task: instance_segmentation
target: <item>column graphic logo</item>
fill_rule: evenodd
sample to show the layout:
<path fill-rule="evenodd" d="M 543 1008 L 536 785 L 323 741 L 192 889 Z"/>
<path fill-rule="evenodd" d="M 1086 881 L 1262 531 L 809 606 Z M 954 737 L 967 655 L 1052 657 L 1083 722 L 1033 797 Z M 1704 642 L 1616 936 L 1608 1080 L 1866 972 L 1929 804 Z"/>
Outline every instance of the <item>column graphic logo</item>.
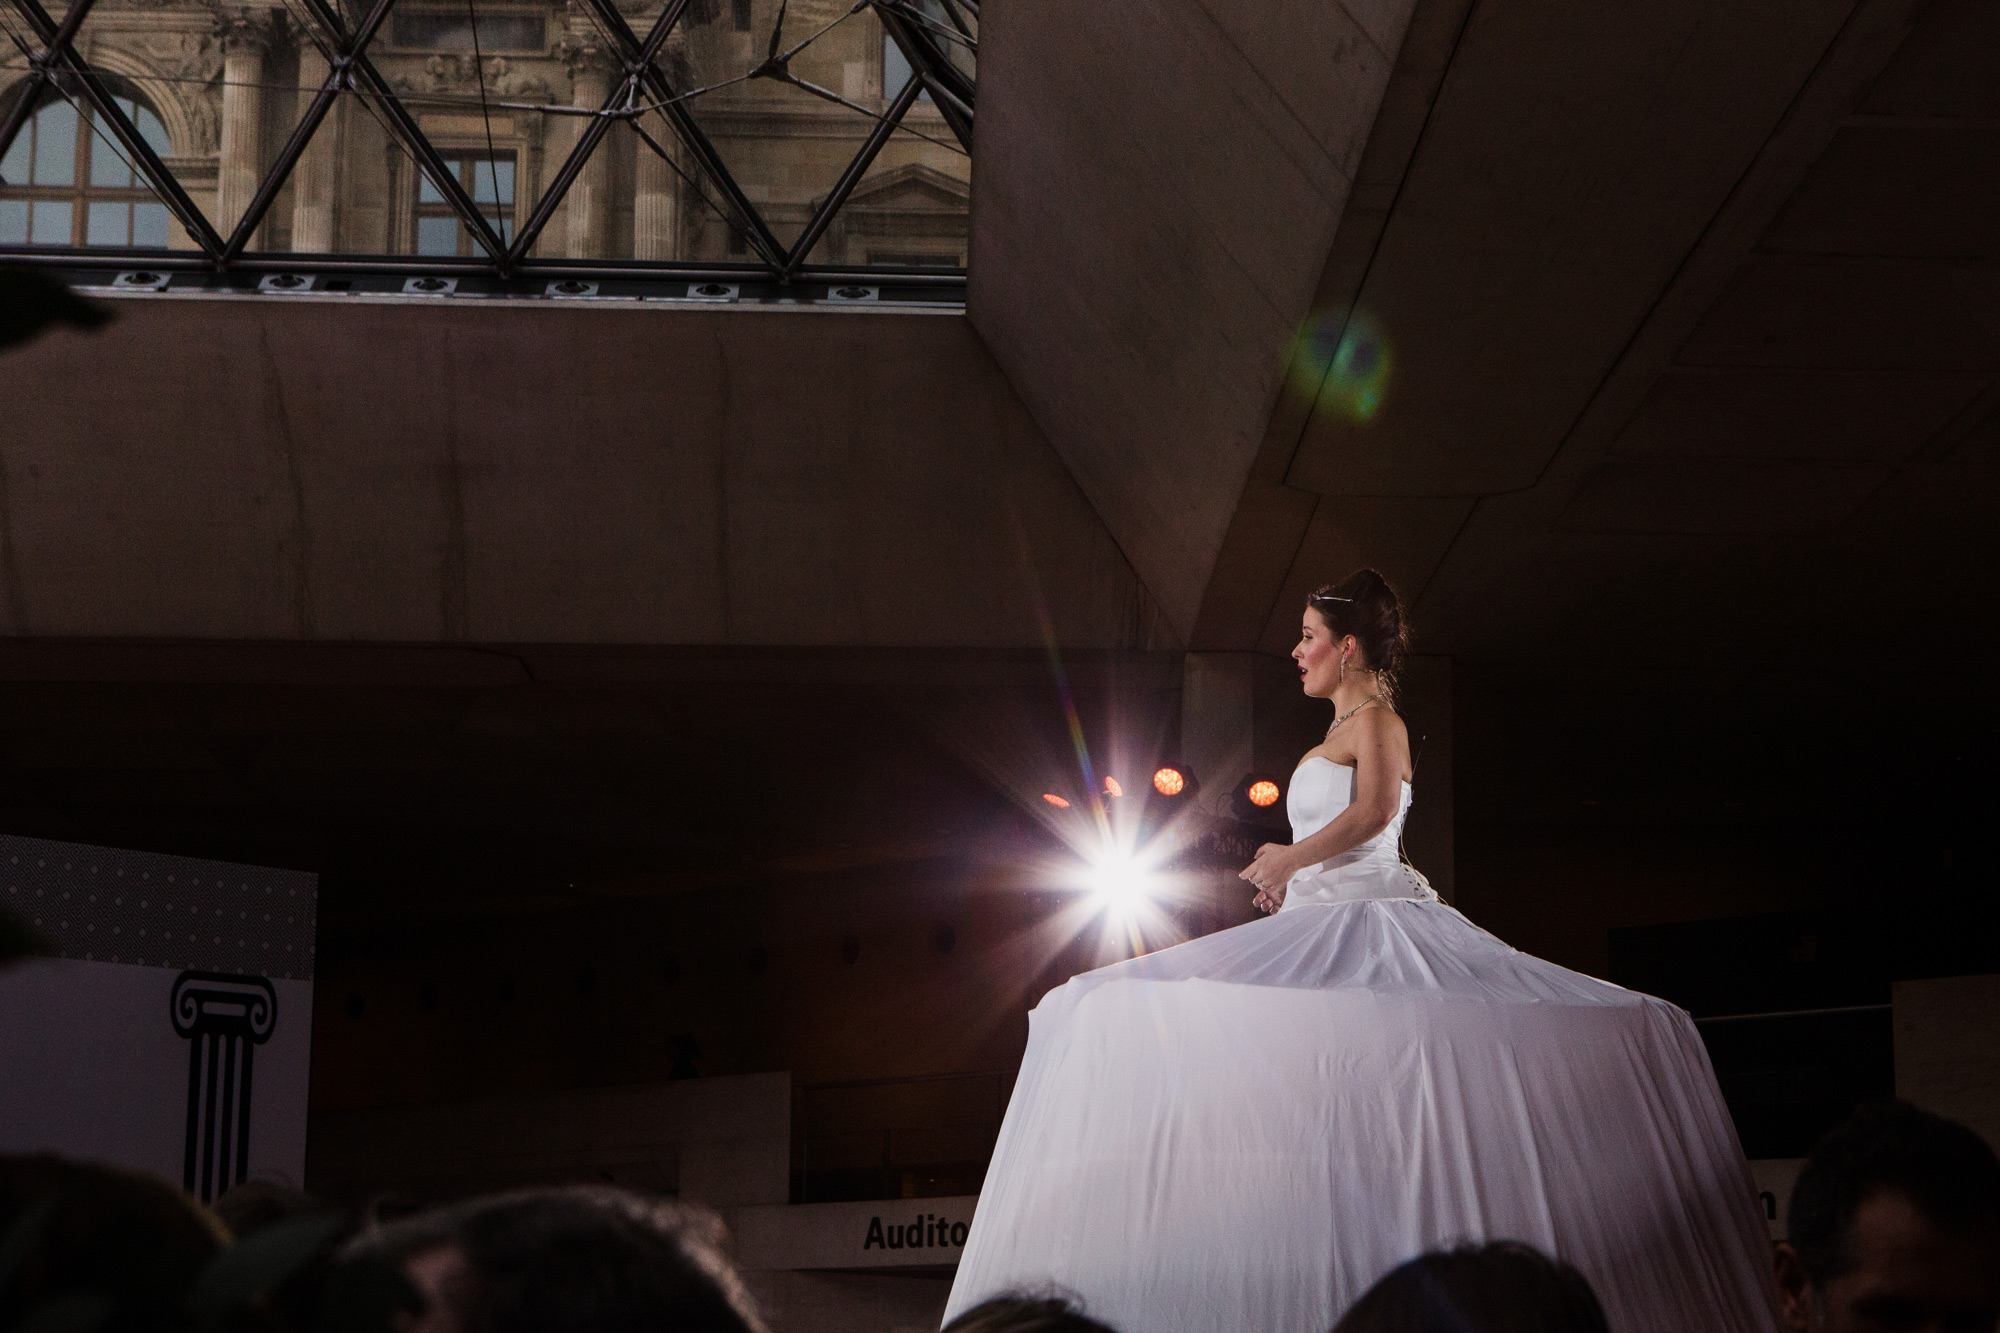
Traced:
<path fill-rule="evenodd" d="M 184 1162 L 184 1188 L 205 1203 L 247 1178 L 251 1124 L 253 1053 L 273 1034 L 276 1020 L 275 990 L 269 980 L 262 977 L 190 970 L 180 973 L 172 991 L 171 1012 L 175 1032 L 190 1043 Z"/>

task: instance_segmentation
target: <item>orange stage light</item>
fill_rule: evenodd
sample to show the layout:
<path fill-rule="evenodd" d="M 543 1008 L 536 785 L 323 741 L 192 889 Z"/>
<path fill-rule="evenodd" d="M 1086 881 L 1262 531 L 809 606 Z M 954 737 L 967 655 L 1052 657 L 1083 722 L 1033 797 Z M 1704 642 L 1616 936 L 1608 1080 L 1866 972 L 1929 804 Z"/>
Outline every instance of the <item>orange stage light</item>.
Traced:
<path fill-rule="evenodd" d="M 1113 777 L 1107 775 L 1103 781 L 1106 794 L 1114 798 L 1121 798 L 1123 794 L 1122 785 Z"/>
<path fill-rule="evenodd" d="M 1181 794 L 1186 786 L 1186 777 L 1179 769 L 1169 766 L 1163 766 L 1153 776 L 1153 784 L 1157 792 L 1165 796 L 1175 796 Z"/>
<path fill-rule="evenodd" d="M 1070 808 L 1071 803 L 1067 799 L 1052 793 L 1043 793 L 1042 799 L 1053 806 L 1060 808 Z"/>
<path fill-rule="evenodd" d="M 1247 797 L 1252 804 L 1259 807 L 1268 807 L 1276 803 L 1280 797 L 1281 793 L 1277 783 L 1267 780 L 1259 780 L 1251 785 L 1247 792 Z"/>

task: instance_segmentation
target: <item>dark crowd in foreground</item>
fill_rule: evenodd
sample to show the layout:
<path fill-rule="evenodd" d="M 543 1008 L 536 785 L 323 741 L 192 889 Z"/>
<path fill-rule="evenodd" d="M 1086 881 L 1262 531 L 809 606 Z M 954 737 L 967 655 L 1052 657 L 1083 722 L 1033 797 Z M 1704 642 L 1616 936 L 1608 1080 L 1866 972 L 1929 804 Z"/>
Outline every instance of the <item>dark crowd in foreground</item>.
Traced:
<path fill-rule="evenodd" d="M 167 1182 L 117 1169 L 40 1156 L 0 1158 L 0 1330 L 42 1333 L 762 1333 L 766 1329 L 728 1256 L 721 1222 L 707 1211 L 612 1188 L 529 1189 L 414 1213 L 384 1205 L 352 1217 L 294 1192 L 251 1181 L 204 1209 Z M 1898 1101 L 1865 1107 L 1815 1147 L 1790 1199 L 1789 1238 L 1772 1253 L 1785 1327 L 1812 1333 L 1993 1333 L 2000 1320 L 2000 1160 L 1971 1130 Z M 1499 1241 L 1419 1255 L 1383 1277 L 1344 1314 L 1331 1333 L 1610 1333 L 1596 1294 L 1575 1268 L 1521 1243 Z M 1116 1333 L 1062 1292 L 1032 1292 L 993 1300 L 954 1319 L 946 1333 Z"/>

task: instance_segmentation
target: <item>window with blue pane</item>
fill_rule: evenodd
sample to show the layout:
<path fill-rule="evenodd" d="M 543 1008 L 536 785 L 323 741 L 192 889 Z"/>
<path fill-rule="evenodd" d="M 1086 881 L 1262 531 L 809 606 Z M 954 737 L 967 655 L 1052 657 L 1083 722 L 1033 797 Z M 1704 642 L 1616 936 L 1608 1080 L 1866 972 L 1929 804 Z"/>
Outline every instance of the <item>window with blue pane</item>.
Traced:
<path fill-rule="evenodd" d="M 514 230 L 516 161 L 513 154 L 446 152 L 445 163 L 503 241 L 511 242 Z M 429 177 L 420 175 L 417 199 L 416 239 L 418 255 L 473 256 L 485 253 Z"/>
<path fill-rule="evenodd" d="M 50 94 L 0 156 L 0 245 L 79 247 L 164 248 L 169 244 L 169 214 L 133 167 L 124 150 L 93 109 L 59 94 Z M 157 154 L 172 155 L 171 142 L 159 115 L 136 96 L 118 95 L 117 103 Z"/>

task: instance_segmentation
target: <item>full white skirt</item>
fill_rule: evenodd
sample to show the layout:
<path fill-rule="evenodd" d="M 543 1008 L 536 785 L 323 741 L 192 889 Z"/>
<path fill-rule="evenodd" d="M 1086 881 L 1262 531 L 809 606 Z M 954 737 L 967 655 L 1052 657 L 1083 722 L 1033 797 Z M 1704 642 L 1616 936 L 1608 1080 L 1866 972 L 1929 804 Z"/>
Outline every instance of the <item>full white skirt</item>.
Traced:
<path fill-rule="evenodd" d="M 1698 1035 L 1682 1010 L 1517 952 L 1438 901 L 1394 899 L 1307 906 L 1075 978 L 1042 1000 L 947 1308 L 947 1319 L 998 1293 L 1058 1286 L 1081 1296 L 1091 1314 L 1128 1333 L 1326 1333 L 1349 1304 L 1388 1269 L 1426 1250 L 1469 1240 L 1522 1239 L 1577 1265 L 1600 1294 L 1615 1333 L 1709 1333 L 1775 1330 L 1768 1235 L 1745 1162 Z"/>

